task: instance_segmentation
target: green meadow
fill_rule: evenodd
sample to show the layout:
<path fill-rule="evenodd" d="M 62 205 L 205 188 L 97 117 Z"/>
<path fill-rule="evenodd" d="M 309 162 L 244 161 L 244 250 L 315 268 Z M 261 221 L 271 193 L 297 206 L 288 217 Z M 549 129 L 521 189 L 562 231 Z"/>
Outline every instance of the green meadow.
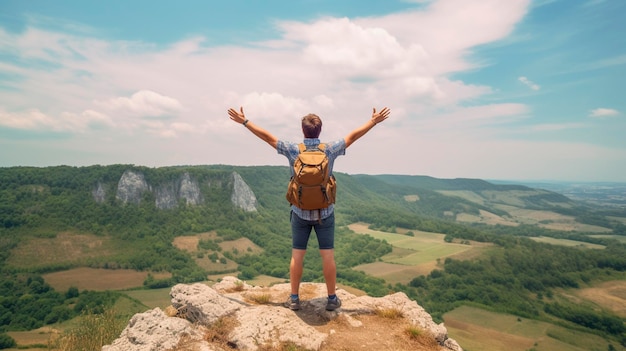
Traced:
<path fill-rule="evenodd" d="M 614 342 L 609 342 L 604 338 L 600 336 L 559 326 L 554 324 L 535 320 L 521 318 L 512 315 L 492 312 L 479 308 L 467 306 L 461 306 L 450 312 L 444 314 L 444 322 L 450 336 L 462 345 L 466 351 L 478 350 L 485 351 L 585 351 L 624 350 L 622 346 Z"/>
<path fill-rule="evenodd" d="M 393 246 L 393 251 L 381 257 L 381 261 L 360 265 L 354 268 L 373 276 L 385 279 L 389 283 L 407 283 L 416 276 L 429 274 L 432 270 L 440 266 L 445 258 L 452 257 L 459 259 L 465 259 L 479 256 L 492 245 L 475 242 L 461 243 L 444 241 L 444 234 L 421 231 L 417 230 L 411 231 L 399 229 L 397 234 L 369 229 L 366 223 L 355 223 L 347 226 L 353 231 L 359 234 L 365 234 L 377 239 L 386 241 Z"/>

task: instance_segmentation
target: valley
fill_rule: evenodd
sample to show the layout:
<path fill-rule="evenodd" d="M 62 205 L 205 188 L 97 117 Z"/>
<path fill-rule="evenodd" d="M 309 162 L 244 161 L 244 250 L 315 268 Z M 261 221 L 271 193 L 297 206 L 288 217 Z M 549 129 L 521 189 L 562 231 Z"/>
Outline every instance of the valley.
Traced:
<path fill-rule="evenodd" d="M 382 296 L 390 292 L 403 291 L 449 328 L 450 334 L 468 350 L 521 350 L 624 350 L 626 339 L 624 324 L 626 253 L 626 213 L 615 206 L 594 206 L 548 190 L 513 184 L 497 184 L 471 179 L 441 179 L 419 176 L 378 176 L 337 174 L 338 184 L 336 251 L 340 287 L 359 295 Z M 262 286 L 288 281 L 290 231 L 282 184 L 289 177 L 286 167 L 244 167 L 224 166 L 151 168 L 118 165 L 109 166 L 0 169 L 0 245 L 2 249 L 2 299 L 6 302 L 0 310 L 1 331 L 26 348 L 47 350 L 41 341 L 77 327 L 83 311 L 93 307 L 116 310 L 122 320 L 151 307 L 167 307 L 169 288 L 177 283 L 201 282 L 212 284 L 228 274 Z M 320 281 L 321 265 L 313 239 L 305 262 L 304 281 Z M 126 180 L 123 201 L 115 194 L 119 182 L 130 168 L 141 182 L 136 190 Z M 177 184 L 192 185 L 193 196 L 175 200 Z M 161 193 L 150 189 L 168 189 L 168 203 Z M 43 293 L 49 305 L 35 304 Z M 243 190 L 247 195 L 233 200 L 232 194 Z M 22 314 L 32 308 L 39 313 Z"/>

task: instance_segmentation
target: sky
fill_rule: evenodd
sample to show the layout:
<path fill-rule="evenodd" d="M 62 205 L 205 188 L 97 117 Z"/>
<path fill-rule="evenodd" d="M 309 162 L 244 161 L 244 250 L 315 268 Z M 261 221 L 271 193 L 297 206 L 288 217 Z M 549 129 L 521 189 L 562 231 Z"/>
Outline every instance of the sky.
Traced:
<path fill-rule="evenodd" d="M 227 109 L 243 107 L 247 118 L 282 140 L 301 142 L 301 117 L 312 112 L 323 120 L 322 141 L 338 140 L 369 121 L 374 109 L 391 108 L 391 116 L 349 147 L 335 164 L 335 171 L 353 174 L 388 174 L 423 175 L 441 178 L 468 178 L 533 181 L 626 182 L 626 20 L 626 0 L 385 0 L 290 0 L 168 1 L 0 0 L 0 167 L 30 166 L 131 164 L 152 167 L 183 165 L 287 165 L 286 159 L 239 124 L 229 120 Z"/>

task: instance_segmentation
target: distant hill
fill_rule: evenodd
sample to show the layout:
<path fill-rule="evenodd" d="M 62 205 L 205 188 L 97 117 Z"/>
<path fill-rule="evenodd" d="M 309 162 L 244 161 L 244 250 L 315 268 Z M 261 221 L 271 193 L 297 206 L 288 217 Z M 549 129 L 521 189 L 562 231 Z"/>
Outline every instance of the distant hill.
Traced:
<path fill-rule="evenodd" d="M 258 166 L 248 167 L 221 165 L 205 166 L 184 166 L 153 168 L 131 165 L 73 167 L 63 166 L 38 168 L 34 167 L 18 167 L 0 168 L 0 222 L 0 226 L 8 228 L 34 220 L 43 209 L 41 220 L 68 223 L 98 213 L 102 209 L 94 207 L 95 211 L 84 211 L 97 203 L 120 204 L 145 201 L 154 202 L 158 208 L 175 208 L 181 200 L 187 205 L 222 209 L 236 207 L 280 213 L 289 209 L 284 194 L 289 176 L 289 168 L 281 166 Z M 419 222 L 415 217 L 457 223 L 505 224 L 513 226 L 522 224 L 553 228 L 553 223 L 561 223 L 564 230 L 604 232 L 616 229 L 621 230 L 620 223 L 610 218 L 621 215 L 619 209 L 594 208 L 593 204 L 574 199 L 555 191 L 515 184 L 499 184 L 479 179 L 440 179 L 427 176 L 343 174 L 337 172 L 338 186 L 337 212 L 356 220 L 366 219 L 372 224 L 379 216 L 386 226 L 391 219 L 399 223 L 414 226 Z M 69 212 L 64 206 L 74 207 L 71 218 L 60 219 Z M 234 189 L 240 202 L 232 203 Z M 38 211 L 31 211 L 37 202 Z M 83 211 L 77 211 L 76 206 L 80 206 Z M 248 186 L 251 193 L 246 193 Z"/>

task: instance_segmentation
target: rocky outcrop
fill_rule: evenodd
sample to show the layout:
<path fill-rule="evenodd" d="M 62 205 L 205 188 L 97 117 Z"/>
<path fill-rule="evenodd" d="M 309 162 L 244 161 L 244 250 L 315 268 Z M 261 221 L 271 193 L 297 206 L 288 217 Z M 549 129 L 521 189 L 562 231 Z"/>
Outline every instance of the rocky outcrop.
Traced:
<path fill-rule="evenodd" d="M 231 201 L 235 206 L 240 208 L 245 211 L 250 212 L 257 211 L 256 206 L 257 200 L 254 194 L 250 188 L 247 184 L 238 173 L 234 172 L 232 173 L 233 183 L 233 189 L 231 197 Z"/>
<path fill-rule="evenodd" d="M 203 203 L 202 197 L 198 183 L 193 179 L 191 177 L 189 173 L 185 172 L 182 176 L 180 180 L 179 193 L 179 198 L 185 200 L 187 205 L 199 205 Z"/>
<path fill-rule="evenodd" d="M 353 339 L 361 327 L 365 340 L 371 340 L 370 331 L 364 329 L 360 317 L 374 315 L 376 311 L 388 309 L 401 312 L 403 322 L 425 331 L 438 350 L 463 351 L 457 342 L 447 337 L 447 331 L 443 324 L 436 324 L 425 310 L 403 293 L 397 293 L 382 297 L 356 296 L 340 289 L 336 292 L 343 302 L 342 307 L 336 311 L 329 312 L 325 310 L 326 288 L 324 284 L 306 283 L 301 284 L 302 310 L 295 312 L 281 306 L 282 302 L 289 296 L 290 284 L 279 284 L 268 287 L 251 286 L 233 277 L 226 277 L 212 287 L 205 284 L 177 285 L 172 288 L 170 294 L 172 303 L 167 314 L 158 308 L 134 316 L 118 338 L 112 344 L 103 347 L 102 351 L 155 351 L 175 349 L 182 350 L 259 350 L 291 343 L 303 349 L 323 351 L 331 335 L 346 332 Z M 333 324 L 337 328 L 330 329 L 326 326 L 334 320 L 343 320 Z M 221 333 L 216 333 L 215 328 L 221 328 Z M 224 325 L 230 325 L 230 329 L 224 330 Z M 392 339 L 398 336 L 390 335 Z"/>
<path fill-rule="evenodd" d="M 159 186 L 155 191 L 155 204 L 157 208 L 162 209 L 170 209 L 176 207 L 178 204 L 178 190 L 173 182 Z"/>
<path fill-rule="evenodd" d="M 92 196 L 97 203 L 104 203 L 106 199 L 106 191 L 103 184 L 100 182 L 98 182 L 95 187 L 92 191 Z"/>
<path fill-rule="evenodd" d="M 145 179 L 144 174 L 130 170 L 126 170 L 123 174 L 118 183 L 116 198 L 125 204 L 129 203 L 136 204 L 140 203 L 144 192 L 151 190 Z"/>
<path fill-rule="evenodd" d="M 193 205 L 191 206 L 199 205 L 203 203 L 202 197 L 198 183 L 196 180 L 192 179 L 189 173 L 185 172 L 181 176 L 179 180 L 166 183 L 158 187 L 155 192 L 155 204 L 158 209 L 170 209 L 177 206 L 182 199 L 187 205 Z"/>

